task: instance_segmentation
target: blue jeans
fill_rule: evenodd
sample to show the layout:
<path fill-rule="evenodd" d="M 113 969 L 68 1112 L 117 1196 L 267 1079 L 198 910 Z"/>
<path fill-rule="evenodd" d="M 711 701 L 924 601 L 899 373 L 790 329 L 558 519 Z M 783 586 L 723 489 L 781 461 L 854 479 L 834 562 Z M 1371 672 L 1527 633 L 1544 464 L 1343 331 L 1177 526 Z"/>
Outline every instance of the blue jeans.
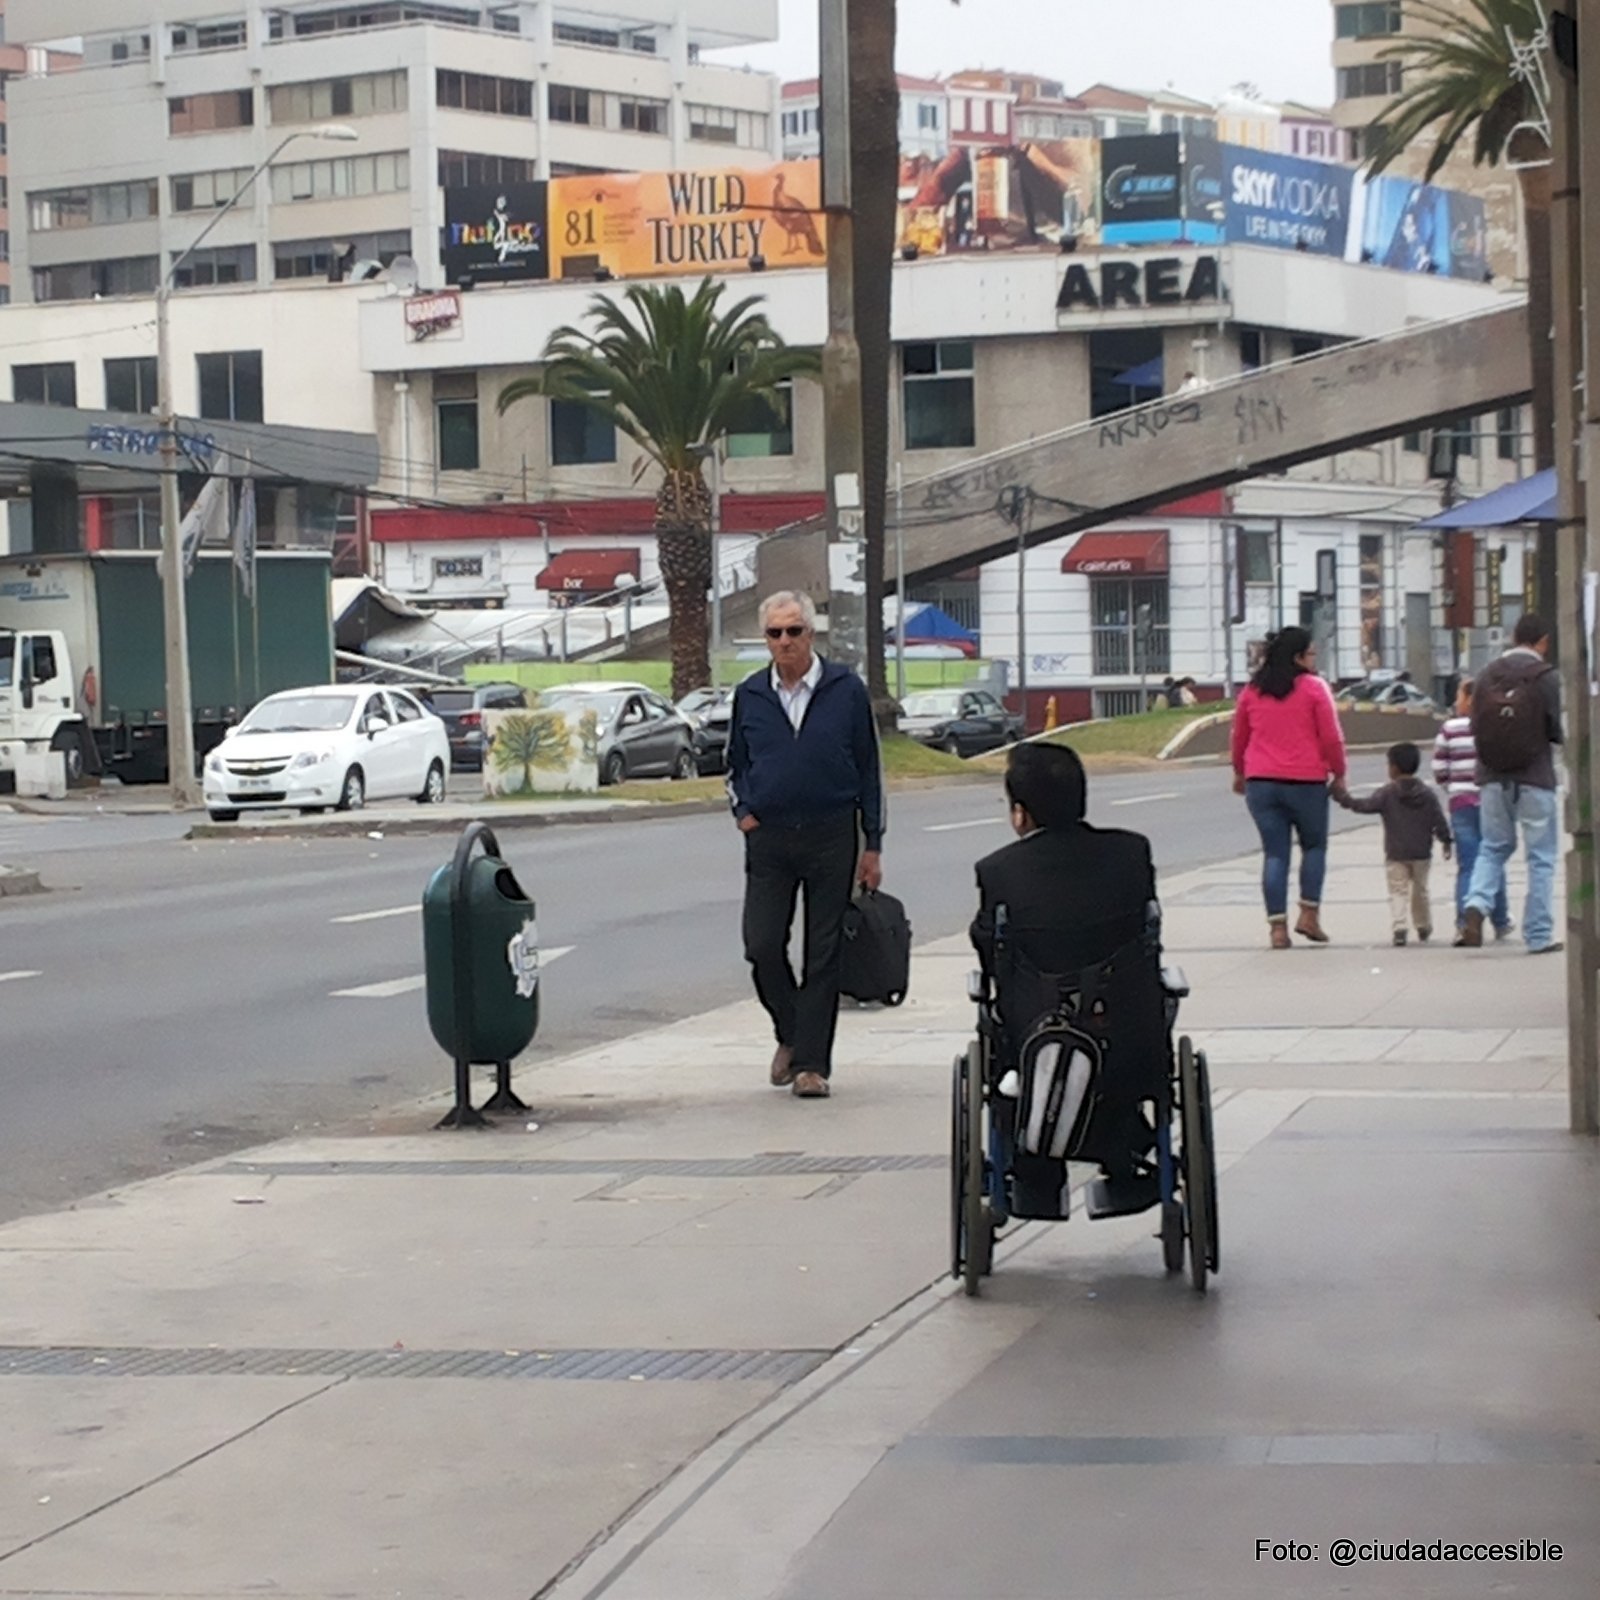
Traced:
<path fill-rule="evenodd" d="M 1560 834 L 1557 793 L 1528 785 L 1491 782 L 1482 786 L 1480 805 L 1482 844 L 1467 898 L 1467 907 L 1488 917 L 1498 898 L 1505 893 L 1507 863 L 1516 850 L 1519 823 L 1527 851 L 1529 883 L 1523 922 L 1523 937 L 1530 950 L 1541 950 L 1555 940 L 1553 893 Z"/>
<path fill-rule="evenodd" d="M 1452 810 L 1450 814 L 1457 856 L 1456 917 L 1458 929 L 1463 925 L 1470 888 L 1482 841 L 1482 830 L 1479 806 L 1475 804 Z M 1508 899 L 1503 875 L 1493 906 L 1491 921 L 1496 930 L 1506 930 L 1510 922 Z"/>
<path fill-rule="evenodd" d="M 1286 918 L 1292 838 L 1297 836 L 1301 848 L 1300 901 L 1313 906 L 1320 905 L 1326 872 L 1330 798 L 1325 784 L 1252 778 L 1246 786 L 1247 805 L 1260 835 L 1264 854 L 1263 892 L 1269 919 Z"/>

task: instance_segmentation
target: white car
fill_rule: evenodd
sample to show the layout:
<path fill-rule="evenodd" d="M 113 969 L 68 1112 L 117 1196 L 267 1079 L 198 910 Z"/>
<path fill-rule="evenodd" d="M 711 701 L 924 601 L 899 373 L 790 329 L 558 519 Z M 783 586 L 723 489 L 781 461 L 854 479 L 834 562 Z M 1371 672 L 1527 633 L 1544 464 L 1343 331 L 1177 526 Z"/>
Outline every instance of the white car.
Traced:
<path fill-rule="evenodd" d="M 451 756 L 445 724 L 403 689 L 356 686 L 321 686 L 281 692 L 264 699 L 208 754 L 204 766 L 204 798 L 212 821 L 235 821 L 244 810 L 297 809 L 305 813 L 361 809 L 369 799 L 409 798 L 425 804 L 443 803 Z"/>

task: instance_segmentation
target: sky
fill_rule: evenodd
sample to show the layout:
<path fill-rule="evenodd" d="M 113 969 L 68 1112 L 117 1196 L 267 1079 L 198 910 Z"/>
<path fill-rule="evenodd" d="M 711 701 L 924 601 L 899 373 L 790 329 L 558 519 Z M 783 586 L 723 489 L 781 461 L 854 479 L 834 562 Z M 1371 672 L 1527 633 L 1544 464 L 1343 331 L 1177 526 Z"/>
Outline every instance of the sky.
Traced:
<path fill-rule="evenodd" d="M 1099 81 L 1140 89 L 1172 88 L 1212 100 L 1240 82 L 1256 83 L 1265 99 L 1332 102 L 1330 0 L 960 0 L 899 0 L 899 63 L 902 71 L 925 77 L 983 67 L 1037 73 L 1062 79 L 1071 93 Z M 816 74 L 817 0 L 779 0 L 782 36 L 778 45 L 740 52 L 717 52 L 716 61 L 749 63 L 787 79 Z"/>

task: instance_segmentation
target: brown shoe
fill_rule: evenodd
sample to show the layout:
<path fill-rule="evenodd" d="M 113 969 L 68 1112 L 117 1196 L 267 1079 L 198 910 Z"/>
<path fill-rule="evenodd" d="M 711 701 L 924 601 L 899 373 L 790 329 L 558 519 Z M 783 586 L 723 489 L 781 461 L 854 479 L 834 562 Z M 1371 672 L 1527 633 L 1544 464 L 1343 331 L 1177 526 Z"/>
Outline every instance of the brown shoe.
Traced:
<path fill-rule="evenodd" d="M 1270 924 L 1270 932 L 1271 948 L 1275 950 L 1284 950 L 1292 948 L 1292 942 L 1286 922 L 1281 920 L 1273 920 Z"/>
<path fill-rule="evenodd" d="M 773 1057 L 770 1070 L 770 1081 L 773 1087 L 781 1088 L 790 1086 L 794 1082 L 793 1063 L 793 1047 L 780 1044 Z"/>
<path fill-rule="evenodd" d="M 1484 912 L 1470 906 L 1465 913 L 1462 927 L 1456 942 L 1457 947 L 1470 948 L 1481 948 L 1483 941 Z"/>
<path fill-rule="evenodd" d="M 1328 936 L 1321 927 L 1318 907 L 1302 903 L 1300 915 L 1295 930 L 1298 935 L 1316 944 L 1327 944 L 1329 940 Z"/>
<path fill-rule="evenodd" d="M 808 1071 L 801 1071 L 794 1077 L 793 1092 L 796 1097 L 805 1098 L 829 1098 L 831 1091 L 828 1080 L 816 1072 Z"/>

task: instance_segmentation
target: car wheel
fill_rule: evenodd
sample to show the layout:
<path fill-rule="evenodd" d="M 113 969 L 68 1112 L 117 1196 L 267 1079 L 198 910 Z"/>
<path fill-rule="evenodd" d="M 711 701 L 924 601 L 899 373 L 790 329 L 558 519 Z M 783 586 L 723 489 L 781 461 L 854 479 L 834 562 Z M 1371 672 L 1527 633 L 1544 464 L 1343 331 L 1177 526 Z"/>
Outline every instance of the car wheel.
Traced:
<path fill-rule="evenodd" d="M 944 753 L 958 758 L 962 756 L 962 749 L 958 740 L 952 737 L 944 741 L 940 747 Z"/>
<path fill-rule="evenodd" d="M 422 792 L 416 797 L 417 803 L 427 805 L 438 805 L 444 803 L 446 796 L 446 780 L 442 764 L 436 761 L 429 768 Z"/>
<path fill-rule="evenodd" d="M 81 726 L 73 725 L 58 729 L 51 740 L 51 751 L 62 753 L 64 757 L 65 777 L 68 787 L 81 787 L 90 771 L 89 755 L 86 747 L 87 735 Z"/>
<path fill-rule="evenodd" d="M 692 751 L 685 749 L 680 751 L 675 761 L 672 776 L 676 780 L 682 781 L 698 777 L 698 763 Z"/>
<path fill-rule="evenodd" d="M 224 810 L 210 809 L 208 813 L 210 820 L 215 823 L 236 823 L 239 819 L 241 813 L 237 810 Z"/>
<path fill-rule="evenodd" d="M 364 809 L 366 797 L 364 774 L 358 766 L 354 766 L 347 771 L 342 786 L 337 809 L 341 811 L 356 811 Z"/>
<path fill-rule="evenodd" d="M 620 751 L 613 751 L 606 759 L 602 773 L 602 781 L 605 785 L 612 786 L 623 783 L 627 777 L 627 766 L 626 759 Z"/>

